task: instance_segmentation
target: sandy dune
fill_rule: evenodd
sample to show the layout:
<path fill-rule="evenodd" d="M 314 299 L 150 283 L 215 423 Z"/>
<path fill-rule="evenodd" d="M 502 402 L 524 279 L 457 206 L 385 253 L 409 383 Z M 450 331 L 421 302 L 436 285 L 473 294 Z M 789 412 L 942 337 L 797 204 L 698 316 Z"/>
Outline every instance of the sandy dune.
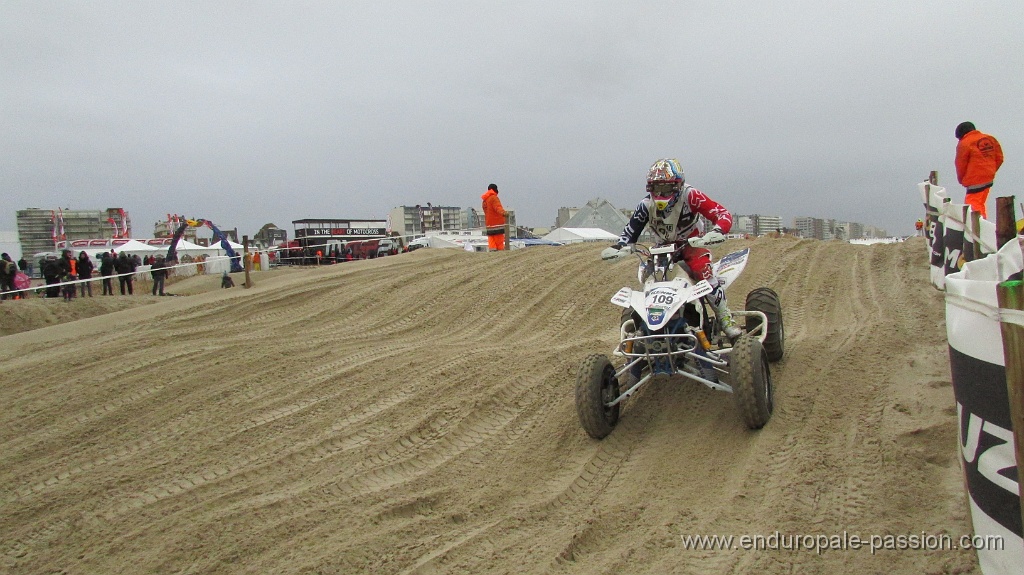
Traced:
<path fill-rule="evenodd" d="M 191 278 L 168 288 L 190 297 L 60 301 L 2 302 L 0 312 L 0 337 L 0 573 L 577 573 L 975 573 L 978 567 L 972 551 L 762 551 L 685 549 L 683 535 L 882 535 L 971 533 L 957 456 L 956 421 L 945 342 L 942 295 L 928 284 L 924 240 L 860 247 L 838 242 L 760 239 L 728 242 L 716 255 L 750 245 L 752 261 L 729 293 L 736 308 L 753 287 L 771 286 L 782 298 L 787 336 L 786 358 L 773 366 L 777 407 L 772 421 L 758 433 L 743 427 L 729 395 L 692 385 L 650 385 L 626 404 L 619 427 L 604 441 L 591 440 L 579 427 L 573 403 L 574 372 L 586 354 L 612 350 L 620 310 L 607 301 L 618 288 L 635 283 L 635 263 L 598 261 L 603 244 L 485 254 L 436 249 L 332 267 L 262 272 L 252 289 L 217 290 L 219 278 Z"/>

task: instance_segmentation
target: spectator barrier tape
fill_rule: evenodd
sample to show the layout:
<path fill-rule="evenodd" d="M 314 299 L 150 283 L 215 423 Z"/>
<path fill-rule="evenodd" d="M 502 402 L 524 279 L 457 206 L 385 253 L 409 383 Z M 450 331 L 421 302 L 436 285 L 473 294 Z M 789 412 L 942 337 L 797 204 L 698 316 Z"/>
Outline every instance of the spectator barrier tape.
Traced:
<path fill-rule="evenodd" d="M 201 261 L 188 262 L 165 267 L 169 272 L 173 271 L 174 277 L 189 277 L 200 274 L 200 268 L 204 274 L 221 274 L 225 271 L 230 271 L 230 256 L 211 256 Z M 119 274 L 115 273 L 108 276 L 104 276 L 95 272 L 91 278 L 48 284 L 42 284 L 21 289 L 16 289 L 5 293 L 14 294 L 20 292 L 32 292 L 43 291 L 49 288 L 60 288 L 64 286 L 81 284 L 89 282 L 98 283 L 108 278 L 112 280 L 125 276 L 133 276 L 133 281 L 144 281 L 152 279 L 150 272 L 152 265 L 139 265 L 135 272 L 131 272 Z M 261 255 L 261 261 L 265 270 L 269 262 L 265 253 Z M 119 286 L 114 284 L 115 289 Z"/>

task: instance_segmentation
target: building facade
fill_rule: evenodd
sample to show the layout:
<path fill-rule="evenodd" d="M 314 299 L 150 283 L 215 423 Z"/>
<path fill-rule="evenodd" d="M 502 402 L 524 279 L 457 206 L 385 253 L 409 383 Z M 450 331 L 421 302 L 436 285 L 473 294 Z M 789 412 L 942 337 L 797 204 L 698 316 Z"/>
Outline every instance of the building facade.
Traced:
<path fill-rule="evenodd" d="M 184 216 L 169 213 L 166 221 L 157 221 L 154 225 L 154 238 L 170 238 L 185 220 Z M 195 243 L 197 236 L 197 228 L 190 227 L 186 227 L 182 236 L 185 240 Z"/>
<path fill-rule="evenodd" d="M 424 236 L 431 232 L 451 232 L 481 228 L 485 227 L 483 213 L 475 208 L 462 208 L 450 206 L 434 206 L 429 203 L 425 206 L 399 206 L 392 209 L 389 213 L 388 220 L 391 232 L 403 236 L 408 240 Z M 515 210 L 509 210 L 508 222 L 511 229 L 516 230 Z M 512 237 L 517 237 L 513 230 Z"/>
<path fill-rule="evenodd" d="M 796 217 L 793 222 L 793 226 L 802 238 L 825 240 L 833 238 L 834 220 L 826 220 L 821 218 L 805 217 Z"/>
<path fill-rule="evenodd" d="M 761 215 L 762 214 L 739 215 L 733 214 L 733 225 L 730 231 L 731 234 L 739 234 L 759 236 L 778 232 L 783 229 L 781 216 Z"/>
<path fill-rule="evenodd" d="M 22 247 L 22 253 L 29 256 L 42 252 L 54 252 L 58 241 L 125 238 L 131 238 L 131 223 L 127 212 L 121 208 L 108 208 L 104 210 L 78 210 L 66 209 L 48 210 L 36 208 L 30 208 L 16 211 L 16 218 L 19 241 Z"/>
<path fill-rule="evenodd" d="M 286 230 L 277 227 L 269 224 L 261 228 L 254 236 L 254 242 L 259 246 L 265 248 L 279 245 L 288 242 L 288 235 Z"/>
<path fill-rule="evenodd" d="M 856 222 L 848 222 L 848 236 L 846 239 L 850 240 L 855 239 L 860 239 L 864 238 L 864 225 Z"/>
<path fill-rule="evenodd" d="M 757 215 L 753 215 L 752 217 L 754 221 L 753 226 L 755 235 L 760 236 L 780 232 L 783 228 L 781 216 Z"/>
<path fill-rule="evenodd" d="M 463 209 L 462 216 L 463 229 L 468 229 L 485 228 L 485 223 L 483 212 L 471 207 L 464 210 Z M 514 209 L 509 216 L 514 219 Z"/>
<path fill-rule="evenodd" d="M 730 234 L 753 235 L 754 233 L 754 222 L 750 216 L 740 215 L 736 215 L 733 219 L 733 225 L 729 232 Z"/>
<path fill-rule="evenodd" d="M 425 206 L 399 206 L 392 209 L 388 216 L 391 231 L 400 235 L 410 237 L 419 237 L 430 231 L 460 230 L 476 226 L 467 226 L 468 219 L 462 208 L 450 206 L 434 206 L 429 203 Z"/>
<path fill-rule="evenodd" d="M 864 226 L 864 237 L 869 238 L 883 238 L 890 237 L 885 229 L 879 228 L 872 226 Z"/>
<path fill-rule="evenodd" d="M 885 230 L 855 222 L 843 222 L 832 219 L 826 219 L 801 216 L 793 219 L 793 226 L 803 238 L 826 240 L 836 239 L 843 240 L 848 240 L 870 238 L 880 238 L 887 237 Z"/>

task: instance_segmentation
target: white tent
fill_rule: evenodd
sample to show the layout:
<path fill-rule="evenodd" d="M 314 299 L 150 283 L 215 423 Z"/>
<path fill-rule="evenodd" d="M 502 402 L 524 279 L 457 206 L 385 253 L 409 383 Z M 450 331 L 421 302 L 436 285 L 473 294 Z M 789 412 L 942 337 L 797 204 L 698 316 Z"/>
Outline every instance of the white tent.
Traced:
<path fill-rule="evenodd" d="M 434 236 L 425 236 L 412 241 L 411 244 L 434 248 L 461 248 L 460 244 Z"/>
<path fill-rule="evenodd" d="M 151 246 L 145 243 L 132 239 L 127 242 L 127 243 L 113 247 L 116 253 L 120 254 L 122 252 L 134 253 L 139 252 L 151 252 L 160 251 L 160 247 Z"/>
<path fill-rule="evenodd" d="M 601 241 L 613 241 L 617 240 L 619 236 L 599 228 L 557 228 L 548 234 L 542 237 L 542 239 L 565 244 L 582 242 Z"/>
<path fill-rule="evenodd" d="M 216 253 L 216 248 L 209 248 L 193 243 L 182 238 L 178 240 L 175 248 L 177 253 L 181 254 L 196 255 Z"/>
<path fill-rule="evenodd" d="M 243 245 L 232 241 L 229 239 L 225 238 L 227 242 L 230 246 L 235 252 L 240 253 L 244 249 Z M 214 249 L 223 251 L 223 249 L 220 241 L 213 237 L 210 241 L 211 242 L 210 249 Z"/>
<path fill-rule="evenodd" d="M 219 275 L 225 272 L 230 272 L 230 268 L 231 258 L 224 256 L 214 256 L 206 259 L 204 263 L 205 273 L 208 274 L 214 274 Z"/>
<path fill-rule="evenodd" d="M 176 244 L 176 250 L 204 249 L 206 249 L 205 247 L 191 242 L 183 238 L 179 238 Z"/>

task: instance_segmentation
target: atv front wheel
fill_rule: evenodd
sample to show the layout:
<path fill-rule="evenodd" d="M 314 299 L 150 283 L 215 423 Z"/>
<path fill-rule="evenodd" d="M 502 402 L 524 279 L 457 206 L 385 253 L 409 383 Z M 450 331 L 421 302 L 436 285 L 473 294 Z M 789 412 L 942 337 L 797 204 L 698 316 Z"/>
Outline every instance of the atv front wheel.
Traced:
<path fill-rule="evenodd" d="M 606 356 L 601 354 L 593 354 L 584 359 L 578 371 L 576 383 L 575 398 L 577 413 L 581 426 L 593 438 L 602 439 L 612 432 L 618 421 L 619 415 L 619 404 L 609 407 L 605 405 L 618 398 L 619 388 L 614 369 Z"/>
<path fill-rule="evenodd" d="M 771 378 L 767 352 L 756 337 L 745 334 L 734 342 L 729 362 L 730 376 L 735 401 L 743 421 L 751 429 L 759 429 L 767 423 L 773 411 L 773 387 Z"/>
<path fill-rule="evenodd" d="M 753 290 L 747 295 L 745 307 L 746 311 L 761 311 L 767 318 L 766 336 L 763 343 L 769 362 L 775 362 L 781 360 L 784 354 L 784 331 L 781 305 L 778 295 L 768 287 L 761 287 Z M 761 322 L 759 317 L 748 316 L 745 320 L 746 331 L 751 332 L 760 326 Z"/>

